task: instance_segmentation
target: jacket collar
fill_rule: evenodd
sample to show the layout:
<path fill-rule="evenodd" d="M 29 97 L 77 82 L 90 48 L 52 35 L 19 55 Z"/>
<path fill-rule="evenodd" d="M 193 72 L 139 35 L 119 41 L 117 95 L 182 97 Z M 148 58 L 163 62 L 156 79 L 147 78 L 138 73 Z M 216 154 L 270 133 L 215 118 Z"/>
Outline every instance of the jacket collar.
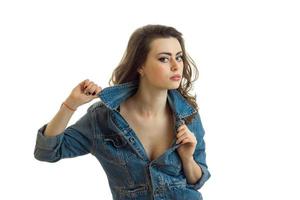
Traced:
<path fill-rule="evenodd" d="M 137 91 L 138 87 L 138 79 L 133 81 L 116 85 L 104 88 L 98 95 L 98 96 L 107 107 L 113 110 L 117 110 L 117 109 L 121 103 L 131 96 Z M 169 91 L 168 89 L 168 94 L 167 98 L 171 108 L 177 118 L 181 119 L 189 116 L 196 112 L 197 112 L 187 101 L 181 94 L 180 92 L 175 89 L 170 89 Z"/>

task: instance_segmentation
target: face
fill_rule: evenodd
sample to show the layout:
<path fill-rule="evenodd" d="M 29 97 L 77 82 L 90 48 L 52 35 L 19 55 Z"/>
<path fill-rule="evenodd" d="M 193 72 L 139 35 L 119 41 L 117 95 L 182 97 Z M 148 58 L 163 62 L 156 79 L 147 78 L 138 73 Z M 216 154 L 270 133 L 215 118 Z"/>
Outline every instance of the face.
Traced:
<path fill-rule="evenodd" d="M 183 65 L 183 55 L 180 43 L 176 38 L 171 37 L 169 38 L 161 38 L 153 40 L 150 45 L 150 50 L 147 56 L 146 62 L 144 64 L 138 71 L 143 74 L 142 81 L 146 81 L 148 85 L 149 84 L 158 88 L 163 89 L 174 89 L 178 88 L 182 79 Z M 182 77 L 178 79 L 172 79 L 170 78 L 175 75 L 179 75 Z"/>

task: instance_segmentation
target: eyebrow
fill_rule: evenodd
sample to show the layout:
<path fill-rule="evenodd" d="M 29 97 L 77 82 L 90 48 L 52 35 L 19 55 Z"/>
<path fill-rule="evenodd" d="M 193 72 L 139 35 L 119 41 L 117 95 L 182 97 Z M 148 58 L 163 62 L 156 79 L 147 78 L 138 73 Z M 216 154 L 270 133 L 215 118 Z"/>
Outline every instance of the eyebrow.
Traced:
<path fill-rule="evenodd" d="M 162 53 L 158 53 L 157 55 L 164 54 L 166 54 L 170 56 L 173 54 L 169 52 L 160 52 Z M 175 54 L 177 55 L 181 53 L 183 52 L 181 51 L 177 53 Z"/>

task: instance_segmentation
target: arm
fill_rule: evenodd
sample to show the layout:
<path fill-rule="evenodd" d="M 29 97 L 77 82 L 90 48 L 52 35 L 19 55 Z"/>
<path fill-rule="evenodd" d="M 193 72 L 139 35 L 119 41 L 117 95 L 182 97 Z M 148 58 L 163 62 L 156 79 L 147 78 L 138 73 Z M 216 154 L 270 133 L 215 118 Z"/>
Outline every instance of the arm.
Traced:
<path fill-rule="evenodd" d="M 34 152 L 34 156 L 37 160 L 51 162 L 55 162 L 63 158 L 68 158 L 83 155 L 93 151 L 94 127 L 93 129 L 92 113 L 90 106 L 87 113 L 79 119 L 76 123 L 72 125 L 67 128 L 66 127 L 73 113 L 72 109 L 74 109 L 99 97 L 95 94 L 97 94 L 101 91 L 100 87 L 87 79 L 80 83 L 74 88 L 69 96 L 65 102 L 70 109 L 63 105 L 60 108 L 58 112 L 50 122 L 50 123 L 43 125 L 38 131 Z"/>
<path fill-rule="evenodd" d="M 44 135 L 48 137 L 52 137 L 58 135 L 64 131 L 67 126 L 68 123 L 74 112 L 74 111 L 71 110 L 64 105 L 62 105 L 57 113 L 52 120 L 48 123 L 46 128 L 44 132 Z M 77 106 L 68 99 L 65 102 L 67 105 L 75 109 L 77 109 Z"/>
<path fill-rule="evenodd" d="M 188 184 L 188 187 L 190 187 L 198 191 L 211 176 L 206 163 L 206 144 L 204 140 L 205 131 L 204 131 L 200 117 L 199 113 L 197 113 L 195 120 L 195 121 L 192 126 L 197 140 L 197 143 L 195 151 L 193 155 L 193 158 L 188 159 L 184 165 L 184 171 L 186 175 Z"/>
<path fill-rule="evenodd" d="M 186 175 L 188 185 L 189 184 L 194 184 L 200 179 L 202 175 L 202 171 L 198 164 L 197 163 L 194 159 L 193 157 L 189 159 L 182 160 L 184 172 L 185 176 Z"/>
<path fill-rule="evenodd" d="M 94 132 L 92 118 L 92 114 L 90 109 L 88 109 L 87 113 L 80 118 L 76 123 L 70 126 L 63 130 L 63 126 L 66 126 L 62 122 L 55 124 L 55 119 L 64 118 L 66 125 L 68 120 L 66 120 L 70 114 L 70 112 L 66 110 L 62 106 L 60 110 L 54 119 L 52 125 L 60 126 L 60 128 L 55 126 L 51 130 L 50 124 L 46 124 L 41 127 L 38 131 L 34 152 L 34 156 L 37 160 L 49 162 L 56 162 L 64 158 L 69 158 L 84 155 L 93 152 L 93 144 Z M 48 133 L 53 134 L 52 136 L 46 135 L 48 129 Z M 62 113 L 67 112 L 65 116 Z M 46 128 L 49 126 L 49 129 Z"/>

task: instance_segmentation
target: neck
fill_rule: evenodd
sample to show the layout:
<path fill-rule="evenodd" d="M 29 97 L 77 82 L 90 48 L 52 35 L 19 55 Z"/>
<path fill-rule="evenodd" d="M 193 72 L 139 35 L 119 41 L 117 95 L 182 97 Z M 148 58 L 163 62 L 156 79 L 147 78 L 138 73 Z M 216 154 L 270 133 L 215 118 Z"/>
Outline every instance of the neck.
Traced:
<path fill-rule="evenodd" d="M 151 118 L 155 118 L 164 115 L 167 111 L 167 100 L 168 90 L 166 89 L 161 89 L 154 87 L 150 85 L 143 84 L 141 80 L 139 87 L 136 93 L 132 96 L 131 101 L 131 105 L 134 106 L 135 110 L 136 110 L 137 114 L 144 118 L 150 119 Z"/>

